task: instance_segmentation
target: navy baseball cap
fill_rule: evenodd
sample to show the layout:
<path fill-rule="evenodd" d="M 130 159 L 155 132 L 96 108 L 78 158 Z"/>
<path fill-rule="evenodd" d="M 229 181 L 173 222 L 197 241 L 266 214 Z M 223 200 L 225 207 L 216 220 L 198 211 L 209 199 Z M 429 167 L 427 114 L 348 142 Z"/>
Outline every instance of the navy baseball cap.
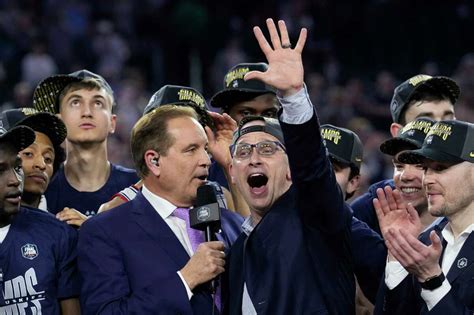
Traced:
<path fill-rule="evenodd" d="M 33 95 L 33 107 L 40 111 L 49 112 L 54 114 L 59 113 L 59 96 L 64 89 L 71 83 L 83 81 L 85 79 L 95 79 L 99 84 L 109 95 L 113 96 L 113 90 L 103 77 L 88 70 L 83 69 L 66 75 L 61 74 L 49 77 L 41 81 L 36 88 Z"/>
<path fill-rule="evenodd" d="M 263 72 L 267 71 L 268 67 L 267 63 L 242 63 L 231 68 L 225 76 L 224 81 L 224 88 L 213 96 L 210 101 L 211 106 L 218 108 L 225 108 L 234 103 L 236 99 L 240 99 L 243 95 L 252 97 L 256 97 L 263 94 L 271 93 L 276 94 L 276 89 L 259 80 L 254 79 L 246 81 L 244 80 L 244 76 L 251 71 L 259 71 Z"/>
<path fill-rule="evenodd" d="M 361 141 L 357 134 L 350 130 L 329 124 L 320 125 L 321 134 L 329 154 L 329 157 L 345 165 L 350 166 L 360 171 L 363 155 L 363 146 Z"/>
<path fill-rule="evenodd" d="M 429 87 L 447 96 L 450 100 L 452 104 L 455 104 L 460 94 L 460 89 L 456 82 L 448 77 L 438 76 L 433 77 L 428 75 L 421 74 L 410 78 L 395 88 L 393 97 L 391 101 L 390 109 L 393 122 L 400 123 L 401 114 L 406 105 L 409 104 L 414 93 L 416 91 L 423 87 Z"/>
<path fill-rule="evenodd" d="M 240 137 L 248 133 L 255 132 L 264 132 L 269 134 L 277 138 L 280 143 L 285 144 L 282 130 L 278 120 L 277 119 L 260 116 L 249 115 L 244 117 L 239 123 L 238 129 L 234 132 L 233 136 L 232 145 L 231 147 L 236 144 Z M 254 125 L 245 127 L 246 124 L 253 121 L 258 121 L 256 120 L 264 122 L 264 125 Z"/>
<path fill-rule="evenodd" d="M 474 163 L 474 124 L 466 122 L 450 120 L 448 121 L 442 121 L 438 122 L 431 127 L 425 139 L 421 148 L 417 150 L 403 152 L 399 155 L 398 160 L 403 163 L 410 164 L 422 164 L 427 159 L 438 162 L 455 163 L 467 162 Z"/>
<path fill-rule="evenodd" d="M 406 150 L 413 150 L 421 148 L 423 142 L 431 127 L 434 123 L 434 121 L 428 118 L 424 117 L 423 118 L 419 118 L 407 124 L 401 129 L 396 137 L 387 140 L 383 142 L 380 146 L 380 151 L 385 154 L 389 155 L 394 156 L 400 152 Z"/>
<path fill-rule="evenodd" d="M 213 121 L 207 111 L 207 104 L 202 94 L 193 88 L 189 87 L 173 85 L 165 85 L 153 94 L 145 108 L 143 114 L 144 115 L 161 106 L 166 105 L 173 105 L 190 106 L 197 112 L 200 122 L 203 126 L 213 126 Z"/>

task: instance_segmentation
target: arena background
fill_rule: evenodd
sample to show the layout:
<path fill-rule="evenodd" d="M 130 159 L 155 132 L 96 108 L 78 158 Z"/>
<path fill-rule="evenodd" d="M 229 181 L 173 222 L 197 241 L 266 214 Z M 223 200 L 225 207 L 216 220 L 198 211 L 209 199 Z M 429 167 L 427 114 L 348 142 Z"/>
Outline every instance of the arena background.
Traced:
<path fill-rule="evenodd" d="M 390 121 L 389 104 L 395 86 L 412 75 L 420 73 L 451 76 L 461 85 L 461 97 L 456 106 L 457 118 L 473 122 L 474 115 L 474 1 L 369 0 L 363 1 L 298 0 L 288 1 L 180 1 L 154 0 L 134 1 L 18 0 L 0 0 L 0 109 L 31 106 L 33 89 L 41 79 L 55 73 L 69 73 L 84 67 L 103 75 L 113 87 L 117 101 L 118 129 L 109 142 L 109 157 L 112 162 L 132 166 L 128 147 L 130 129 L 139 117 L 151 94 L 165 84 L 190 85 L 202 91 L 208 100 L 222 85 L 222 79 L 227 69 L 240 62 L 265 61 L 252 34 L 252 25 L 263 25 L 266 17 L 286 20 L 294 42 L 302 26 L 309 28 L 309 36 L 304 52 L 305 78 L 313 103 L 319 107 L 322 122 L 349 128 L 357 132 L 365 145 L 363 173 L 367 183 L 391 176 L 391 163 L 377 151 L 380 142 L 387 138 Z"/>

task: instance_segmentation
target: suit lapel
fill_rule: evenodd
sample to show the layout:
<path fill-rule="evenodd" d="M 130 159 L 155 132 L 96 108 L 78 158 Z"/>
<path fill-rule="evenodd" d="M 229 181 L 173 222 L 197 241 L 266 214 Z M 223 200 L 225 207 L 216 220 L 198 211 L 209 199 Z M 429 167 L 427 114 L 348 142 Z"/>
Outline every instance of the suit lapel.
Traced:
<path fill-rule="evenodd" d="M 182 268 L 188 261 L 190 257 L 189 256 L 176 236 L 163 219 L 140 192 L 132 202 L 134 203 L 132 207 L 133 217 L 135 221 L 150 237 L 156 241 L 158 246 L 160 246 L 177 265 L 177 268 Z"/>
<path fill-rule="evenodd" d="M 454 283 L 452 282 L 463 273 L 468 270 L 472 269 L 474 266 L 474 231 L 468 237 L 465 242 L 459 253 L 453 263 L 447 275 L 447 277 L 450 283 Z"/>

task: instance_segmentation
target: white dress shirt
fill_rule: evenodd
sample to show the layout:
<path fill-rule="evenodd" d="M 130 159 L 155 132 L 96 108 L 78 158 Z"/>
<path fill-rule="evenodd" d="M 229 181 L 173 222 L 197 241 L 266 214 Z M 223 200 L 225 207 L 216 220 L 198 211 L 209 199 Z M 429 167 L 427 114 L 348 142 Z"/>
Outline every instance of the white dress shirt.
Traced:
<path fill-rule="evenodd" d="M 142 188 L 142 193 L 144 197 L 148 200 L 155 210 L 163 219 L 173 232 L 177 238 L 183 246 L 187 253 L 191 256 L 194 254 L 189 237 L 186 230 L 186 222 L 183 220 L 173 215 L 172 214 L 177 207 L 168 201 L 151 192 L 144 184 Z M 186 289 L 189 300 L 194 295 L 184 279 L 180 271 L 177 272 L 183 283 Z"/>
<path fill-rule="evenodd" d="M 455 240 L 449 222 L 442 231 L 443 238 L 447 243 L 443 256 L 441 265 L 443 273 L 447 275 L 461 249 L 468 237 L 474 230 L 474 224 L 469 225 Z M 398 261 L 391 261 L 387 263 L 385 273 L 386 273 L 385 280 L 387 287 L 391 290 L 400 284 L 409 273 L 404 268 Z M 421 295 L 427 306 L 428 310 L 430 310 L 450 291 L 451 287 L 449 282 L 446 278 L 441 286 L 433 290 L 428 290 L 422 289 Z"/>
<path fill-rule="evenodd" d="M 3 242 L 7 235 L 10 228 L 10 224 L 8 225 L 0 228 L 0 245 Z"/>

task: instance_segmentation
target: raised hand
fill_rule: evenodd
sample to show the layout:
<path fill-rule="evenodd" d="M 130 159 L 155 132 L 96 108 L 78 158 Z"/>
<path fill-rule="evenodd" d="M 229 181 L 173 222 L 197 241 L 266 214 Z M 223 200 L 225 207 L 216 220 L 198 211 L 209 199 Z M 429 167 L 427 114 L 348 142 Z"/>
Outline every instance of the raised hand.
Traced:
<path fill-rule="evenodd" d="M 289 96 L 299 91 L 303 87 L 304 73 L 302 58 L 302 53 L 307 37 L 307 32 L 306 28 L 302 28 L 295 48 L 291 48 L 291 44 L 286 26 L 283 20 L 278 21 L 279 35 L 275 24 L 272 19 L 267 19 L 266 22 L 272 45 L 267 41 L 261 30 L 258 26 L 254 27 L 254 33 L 260 47 L 266 58 L 269 65 L 268 70 L 264 72 L 252 71 L 246 74 L 244 80 L 256 79 L 260 80 L 277 89 L 280 96 Z"/>
<path fill-rule="evenodd" d="M 374 198 L 373 203 L 378 219 L 383 238 L 386 239 L 388 229 L 393 229 L 398 230 L 402 228 L 416 238 L 422 230 L 422 226 L 418 214 L 412 205 L 406 203 L 398 190 L 392 190 L 392 187 L 387 186 L 383 189 L 377 189 L 377 198 Z"/>
<path fill-rule="evenodd" d="M 225 168 L 228 168 L 230 164 L 232 159 L 230 153 L 229 147 L 232 142 L 233 132 L 237 129 L 237 125 L 235 121 L 226 113 L 222 114 L 223 115 L 213 112 L 209 112 L 209 114 L 212 118 L 214 122 L 215 128 L 215 133 L 209 127 L 205 127 L 208 138 L 208 143 L 209 151 L 214 159 L 220 165 Z"/>
<path fill-rule="evenodd" d="M 417 277 L 420 282 L 424 282 L 428 278 L 439 275 L 442 271 L 439 261 L 442 251 L 442 246 L 441 241 L 435 231 L 431 231 L 430 238 L 432 244 L 428 246 L 419 241 L 419 240 L 404 229 L 389 229 L 386 237 L 385 242 L 389 251 L 394 258 L 399 261 L 402 266 L 409 272 Z"/>

